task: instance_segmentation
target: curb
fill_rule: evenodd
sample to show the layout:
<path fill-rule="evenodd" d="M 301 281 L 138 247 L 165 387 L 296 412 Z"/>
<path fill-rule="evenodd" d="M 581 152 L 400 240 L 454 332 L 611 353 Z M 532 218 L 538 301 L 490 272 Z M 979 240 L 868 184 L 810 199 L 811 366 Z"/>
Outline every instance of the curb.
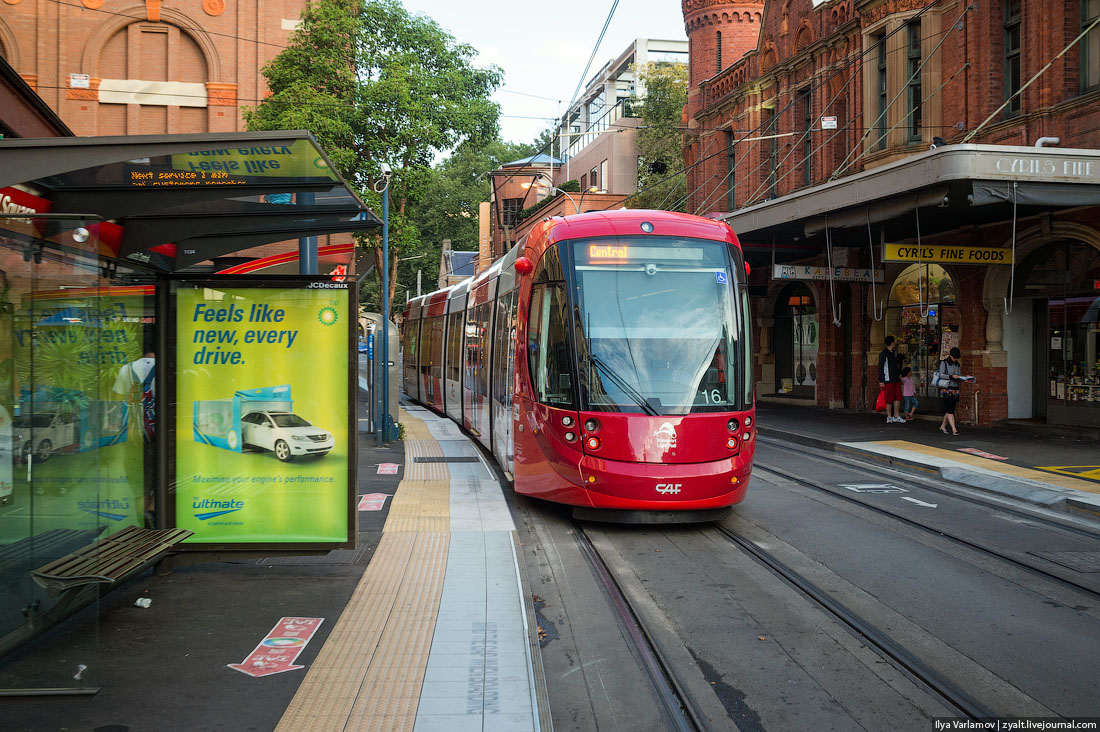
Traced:
<path fill-rule="evenodd" d="M 758 434 L 802 446 L 812 447 L 828 452 L 850 455 L 865 461 L 877 463 L 920 475 L 937 477 L 946 482 L 964 486 L 1038 505 L 1048 508 L 1065 510 L 1100 518 L 1100 496 L 1095 496 L 1032 480 L 1016 478 L 991 471 L 985 471 L 953 466 L 936 466 L 909 458 L 887 455 L 841 444 L 817 437 L 771 428 L 758 428 Z"/>

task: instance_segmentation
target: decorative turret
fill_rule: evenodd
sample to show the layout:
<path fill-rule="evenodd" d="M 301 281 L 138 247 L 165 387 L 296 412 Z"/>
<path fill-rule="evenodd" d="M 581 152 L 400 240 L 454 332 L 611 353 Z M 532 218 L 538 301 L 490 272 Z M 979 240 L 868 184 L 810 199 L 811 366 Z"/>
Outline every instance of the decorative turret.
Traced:
<path fill-rule="evenodd" d="M 685 30 L 689 40 L 689 56 L 690 74 L 688 111 L 689 119 L 696 109 L 698 87 L 700 83 L 712 77 L 741 58 L 745 53 L 757 47 L 764 2 L 750 2 L 743 0 L 682 0 L 682 8 L 685 24 Z"/>

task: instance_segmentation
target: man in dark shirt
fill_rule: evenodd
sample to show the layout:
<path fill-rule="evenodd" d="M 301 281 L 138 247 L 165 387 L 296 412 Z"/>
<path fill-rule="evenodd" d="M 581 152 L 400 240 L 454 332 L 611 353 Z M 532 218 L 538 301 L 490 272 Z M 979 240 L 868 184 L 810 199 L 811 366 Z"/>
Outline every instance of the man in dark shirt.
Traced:
<path fill-rule="evenodd" d="M 885 347 L 879 356 L 878 373 L 880 387 L 883 391 L 886 404 L 886 423 L 904 423 L 905 419 L 900 414 L 901 393 L 900 372 L 900 367 L 896 353 L 896 342 L 893 335 L 888 335 L 884 342 Z"/>

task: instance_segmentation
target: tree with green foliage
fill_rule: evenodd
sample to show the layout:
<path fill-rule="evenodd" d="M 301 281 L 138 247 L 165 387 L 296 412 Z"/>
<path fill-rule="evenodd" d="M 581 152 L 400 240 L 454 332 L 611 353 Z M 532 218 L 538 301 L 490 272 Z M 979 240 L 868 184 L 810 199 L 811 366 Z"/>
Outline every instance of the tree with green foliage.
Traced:
<path fill-rule="evenodd" d="M 434 155 L 468 141 L 477 144 L 497 137 L 499 108 L 489 97 L 502 82 L 504 73 L 497 67 L 474 68 L 475 48 L 459 43 L 430 18 L 409 13 L 397 0 L 319 0 L 308 5 L 286 49 L 262 69 L 272 94 L 258 106 L 244 112 L 248 127 L 253 130 L 310 129 L 341 173 L 377 213 L 381 213 L 381 196 L 374 190 L 381 178 L 380 163 L 386 163 L 394 170 L 390 182 L 390 263 L 381 263 L 380 233 L 368 243 L 376 247 L 376 264 L 391 268 L 389 300 L 397 286 L 396 267 L 399 257 L 415 254 L 421 238 L 408 213 L 409 206 L 424 197 Z"/>
<path fill-rule="evenodd" d="M 503 142 L 498 139 L 484 144 L 476 144 L 473 140 L 459 145 L 450 156 L 429 171 L 423 198 L 410 209 L 410 217 L 419 231 L 422 241 L 421 251 L 428 253 L 423 259 L 401 264 L 397 275 L 415 292 L 416 270 L 423 270 L 425 289 L 430 291 L 437 280 L 443 240 L 450 239 L 455 250 L 477 250 L 479 203 L 490 200 L 491 188 L 490 178 L 486 173 L 500 167 L 505 163 L 532 155 L 536 151 L 530 144 Z"/>
<path fill-rule="evenodd" d="M 682 148 L 682 110 L 686 102 L 688 86 L 688 69 L 686 64 L 671 62 L 656 62 L 635 69 L 635 73 L 645 84 L 645 96 L 631 107 L 642 122 L 635 137 L 638 156 L 638 177 L 639 193 L 626 201 L 628 207 L 683 211 L 686 201 L 686 184 Z"/>

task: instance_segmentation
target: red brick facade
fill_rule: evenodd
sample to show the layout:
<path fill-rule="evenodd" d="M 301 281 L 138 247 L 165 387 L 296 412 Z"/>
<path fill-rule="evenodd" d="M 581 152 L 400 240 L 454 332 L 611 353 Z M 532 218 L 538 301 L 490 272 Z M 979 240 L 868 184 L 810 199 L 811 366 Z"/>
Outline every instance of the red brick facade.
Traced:
<path fill-rule="evenodd" d="M 260 69 L 284 47 L 307 0 L 100 0 L 66 3 L 37 2 L 33 0 L 4 0 L 0 7 L 0 53 L 35 89 L 77 135 L 151 134 L 238 131 L 244 129 L 239 107 L 255 105 L 267 90 Z M 173 97 L 137 99 L 146 103 L 103 100 L 102 80 L 142 81 L 152 90 L 177 92 Z M 74 73 L 91 77 L 89 88 L 78 88 L 69 78 Z M 184 84 L 173 89 L 165 84 Z"/>
<path fill-rule="evenodd" d="M 1088 24 L 1081 3 L 998 0 L 973 4 L 935 0 L 830 0 L 772 0 L 758 4 L 712 0 L 682 0 L 685 24 L 691 44 L 691 88 L 685 114 L 684 154 L 688 172 L 688 212 L 703 214 L 735 211 L 927 151 L 937 136 L 947 143 L 1031 146 L 1042 137 L 1058 137 L 1060 148 L 1100 148 L 1100 63 L 1084 57 L 1087 40 L 1066 50 Z M 1010 360 L 1003 300 L 1006 277 L 995 267 L 943 267 L 954 284 L 964 371 L 978 375 L 977 387 L 965 387 L 957 412 L 962 420 L 986 424 L 1009 417 Z M 884 336 L 895 329 L 889 320 L 877 320 L 869 284 L 833 285 L 850 294 L 851 321 L 842 327 L 830 323 L 837 307 L 827 284 L 809 282 L 820 327 L 813 401 L 820 406 L 867 408 L 879 389 L 875 368 Z M 1100 250 L 1100 214 L 1093 208 L 1053 212 L 1020 224 L 1017 259 L 1057 241 L 1074 240 Z M 788 282 L 772 280 L 770 267 L 758 263 L 751 280 L 758 298 L 755 302 L 758 394 L 773 393 L 777 388 L 774 313 Z M 925 240 L 965 246 L 1008 247 L 1012 222 L 954 230 Z M 890 264 L 876 294 L 883 302 L 906 265 Z M 1040 75 L 1018 95 L 1018 109 L 998 110 L 1012 90 Z M 868 267 L 866 245 L 860 261 L 840 262 L 842 266 Z M 826 265 L 825 255 L 800 260 L 802 264 Z M 717 31 L 722 31 L 721 69 L 717 63 Z M 822 125 L 822 116 L 835 117 L 836 129 Z M 919 124 L 914 110 L 913 99 L 919 100 Z"/>
<path fill-rule="evenodd" d="M 43 2 L 36 0 L 1 0 L 0 5 L 0 53 L 78 136 L 138 135 L 244 131 L 241 107 L 255 106 L 268 92 L 261 68 L 284 48 L 308 0 L 87 0 L 68 2 Z M 298 246 L 284 241 L 237 253 L 238 257 L 265 257 Z M 319 236 L 319 246 L 351 242 L 351 235 Z"/>

